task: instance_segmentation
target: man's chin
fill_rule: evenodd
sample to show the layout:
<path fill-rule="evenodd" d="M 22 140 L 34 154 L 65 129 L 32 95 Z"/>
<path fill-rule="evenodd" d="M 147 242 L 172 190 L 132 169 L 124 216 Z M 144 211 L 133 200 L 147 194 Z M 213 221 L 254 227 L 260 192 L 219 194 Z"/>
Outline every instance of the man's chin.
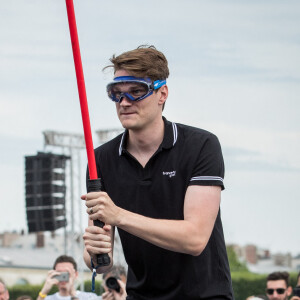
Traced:
<path fill-rule="evenodd" d="M 136 122 L 135 122 L 131 120 L 126 119 L 128 120 L 121 120 L 123 119 L 120 120 L 123 127 L 124 128 L 129 130 L 130 129 L 134 129 L 136 126 Z"/>

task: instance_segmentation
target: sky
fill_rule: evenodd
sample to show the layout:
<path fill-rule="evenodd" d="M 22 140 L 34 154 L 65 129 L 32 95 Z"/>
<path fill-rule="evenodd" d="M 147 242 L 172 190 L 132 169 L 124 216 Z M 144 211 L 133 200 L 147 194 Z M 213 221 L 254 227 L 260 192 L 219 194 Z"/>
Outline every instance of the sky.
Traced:
<path fill-rule="evenodd" d="M 284 1 L 270 0 L 237 1 L 231 0 L 172 0 L 144 2 L 134 0 L 126 1 L 74 0 L 75 9 L 92 130 L 120 128 L 114 105 L 105 94 L 105 87 L 114 75 L 109 71 L 102 71 L 113 54 L 117 55 L 143 44 L 153 45 L 165 54 L 169 62 L 170 74 L 168 81 L 169 97 L 163 114 L 168 120 L 203 128 L 217 135 L 222 146 L 225 163 L 225 189 L 222 193 L 221 211 L 226 242 L 242 245 L 255 244 L 260 248 L 275 252 L 300 254 L 299 214 L 300 208 L 298 186 L 300 175 L 300 118 L 300 2 L 289 0 Z M 49 130 L 72 133 L 83 133 L 74 66 L 65 4 L 64 0 L 0 0 L 0 139 L 1 143 L 0 168 L 0 192 L 1 198 L 0 221 L 0 232 L 26 229 L 24 157 L 44 150 L 42 131 Z M 82 164 L 86 164 L 86 157 L 83 151 Z M 99 142 L 94 135 L 94 146 L 98 146 Z M 78 208 L 82 205 L 78 196 Z"/>

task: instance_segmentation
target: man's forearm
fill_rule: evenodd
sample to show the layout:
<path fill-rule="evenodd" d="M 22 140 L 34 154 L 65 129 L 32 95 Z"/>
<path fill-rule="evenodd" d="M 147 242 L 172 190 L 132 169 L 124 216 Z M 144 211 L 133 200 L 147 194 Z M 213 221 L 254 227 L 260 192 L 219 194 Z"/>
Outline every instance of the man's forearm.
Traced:
<path fill-rule="evenodd" d="M 184 220 L 155 219 L 143 216 L 120 208 L 117 220 L 115 225 L 124 230 L 149 242 L 164 249 L 196 256 L 200 255 L 206 246 L 210 237 L 218 214 L 220 202 L 220 189 L 217 187 L 197 187 L 195 186 L 188 189 L 186 195 L 184 209 Z"/>
<path fill-rule="evenodd" d="M 37 296 L 37 300 L 45 300 L 45 298 L 46 298 L 49 291 L 46 292 L 44 288 L 44 286 L 39 293 L 38 298 Z"/>
<path fill-rule="evenodd" d="M 184 220 L 171 220 L 155 219 L 146 217 L 124 210 L 123 213 L 124 217 L 118 227 L 131 234 L 141 238 L 159 247 L 172 251 L 193 255 L 198 255 L 202 252 L 206 245 L 205 239 L 202 241 L 195 227 L 191 222 Z"/>
<path fill-rule="evenodd" d="M 38 298 L 37 296 L 37 300 L 45 300 L 45 299 L 50 291 L 52 287 L 53 286 L 46 282 L 48 281 L 46 280 L 42 288 L 39 293 Z"/>

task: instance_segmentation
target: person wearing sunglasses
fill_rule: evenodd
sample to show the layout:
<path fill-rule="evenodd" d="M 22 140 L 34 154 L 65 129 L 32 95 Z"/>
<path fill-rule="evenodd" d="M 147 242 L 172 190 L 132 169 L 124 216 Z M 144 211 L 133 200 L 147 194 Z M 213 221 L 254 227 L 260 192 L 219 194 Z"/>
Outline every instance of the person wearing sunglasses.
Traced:
<path fill-rule="evenodd" d="M 103 192 L 91 192 L 81 197 L 86 201 L 89 224 L 83 236 L 85 243 L 84 259 L 88 267 L 98 273 L 102 273 L 112 266 L 97 266 L 96 254 L 109 253 L 112 265 L 114 229 L 118 228 L 126 261 L 128 265 L 128 273 L 126 286 L 127 300 L 216 299 L 234 299 L 220 213 L 220 204 L 221 192 L 224 188 L 224 164 L 220 143 L 215 135 L 205 130 L 169 121 L 163 114 L 164 107 L 168 97 L 167 79 L 169 75 L 168 63 L 164 54 L 152 46 L 145 46 L 111 57 L 114 78 L 106 87 L 109 102 L 115 104 L 118 117 L 125 131 L 120 135 L 95 150 L 98 174 L 102 182 Z M 98 219 L 107 224 L 102 228 L 93 226 L 92 221 Z M 189 99 L 182 99 L 182 110 L 185 103 Z"/>
<path fill-rule="evenodd" d="M 266 292 L 268 299 L 273 300 L 287 300 L 290 295 L 291 295 L 292 291 L 291 285 L 290 287 L 289 284 L 289 273 L 285 272 L 273 272 L 267 276 L 266 291 Z"/>

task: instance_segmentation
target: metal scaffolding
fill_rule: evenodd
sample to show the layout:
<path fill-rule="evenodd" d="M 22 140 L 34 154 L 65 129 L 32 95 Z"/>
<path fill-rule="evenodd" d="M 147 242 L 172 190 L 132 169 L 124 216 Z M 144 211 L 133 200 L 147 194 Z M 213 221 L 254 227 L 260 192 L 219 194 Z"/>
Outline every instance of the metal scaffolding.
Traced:
<path fill-rule="evenodd" d="M 44 140 L 44 150 L 50 146 L 60 148 L 62 153 L 67 154 L 71 157 L 69 164 L 69 168 L 70 176 L 69 175 L 70 185 L 69 193 L 70 201 L 70 212 L 69 216 L 70 224 L 70 230 L 72 238 L 70 247 L 65 246 L 65 251 L 67 254 L 69 247 L 72 256 L 74 250 L 73 243 L 75 237 L 82 234 L 82 214 L 80 202 L 76 201 L 80 196 L 81 192 L 80 188 L 82 185 L 82 173 L 81 158 L 82 152 L 85 148 L 85 140 L 83 134 L 61 132 L 48 130 L 43 132 Z M 108 141 L 124 131 L 124 129 L 104 129 L 102 130 L 97 130 L 96 132 L 98 139 L 98 145 L 104 144 Z M 76 224 L 80 228 L 74 228 Z M 78 222 L 74 223 L 76 219 Z M 77 202 L 78 205 L 74 204 Z"/>
<path fill-rule="evenodd" d="M 82 203 L 78 200 L 81 194 L 82 178 L 82 165 L 81 158 L 82 152 L 85 148 L 85 140 L 83 134 L 78 134 L 54 131 L 48 131 L 43 131 L 44 141 L 44 151 L 48 146 L 53 147 L 60 148 L 61 152 L 70 156 L 69 165 L 69 173 L 70 187 L 69 191 L 70 205 L 70 213 L 68 214 L 70 218 L 70 228 L 71 238 L 70 240 L 71 244 L 68 248 L 67 241 L 67 227 L 64 228 L 65 242 L 65 253 L 70 255 L 74 257 L 75 253 L 74 248 L 75 250 L 74 244 L 75 240 L 79 240 L 80 244 L 80 248 L 83 248 L 82 230 L 83 226 L 82 221 Z M 125 131 L 122 129 L 104 129 L 96 131 L 98 139 L 97 145 L 101 145 Z M 114 255 L 117 261 L 121 262 L 122 264 L 126 264 L 118 234 L 115 234 L 115 248 Z M 83 264 L 83 260 L 80 258 L 78 266 L 80 277 L 82 277 Z M 83 290 L 83 280 L 79 280 L 82 282 L 81 290 Z M 78 219 L 78 223 L 74 221 Z M 77 228 L 74 227 L 78 224 Z M 66 149 L 68 153 L 65 153 Z"/>

